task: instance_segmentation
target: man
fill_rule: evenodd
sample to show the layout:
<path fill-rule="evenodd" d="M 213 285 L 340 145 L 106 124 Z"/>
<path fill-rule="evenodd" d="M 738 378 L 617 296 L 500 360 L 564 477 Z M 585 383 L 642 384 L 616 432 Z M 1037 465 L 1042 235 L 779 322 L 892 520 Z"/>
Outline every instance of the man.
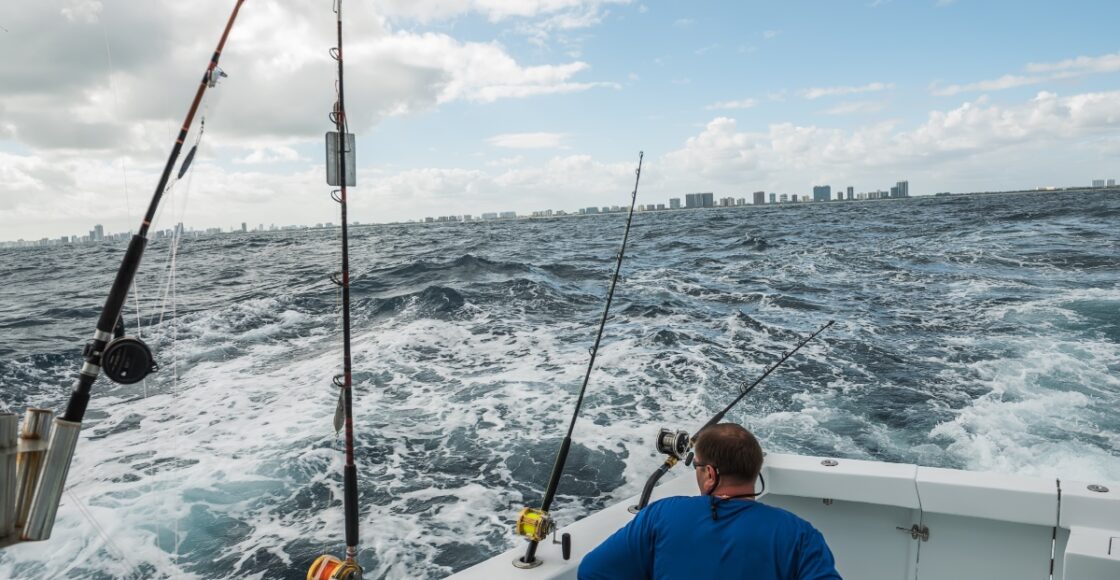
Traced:
<path fill-rule="evenodd" d="M 736 424 L 722 423 L 705 429 L 698 434 L 694 448 L 694 467 L 701 496 L 666 498 L 648 505 L 629 523 L 583 558 L 578 575 L 581 580 L 612 579 L 666 579 L 839 580 L 832 555 L 821 534 L 806 521 L 789 512 L 754 500 L 757 495 L 754 485 L 762 466 L 763 452 L 757 440 L 748 430 Z"/>

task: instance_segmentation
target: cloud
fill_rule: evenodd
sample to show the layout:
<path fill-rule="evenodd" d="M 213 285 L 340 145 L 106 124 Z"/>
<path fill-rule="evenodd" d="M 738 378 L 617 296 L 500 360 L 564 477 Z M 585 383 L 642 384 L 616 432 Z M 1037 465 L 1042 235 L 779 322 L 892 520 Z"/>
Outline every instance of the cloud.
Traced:
<path fill-rule="evenodd" d="M 943 189 L 1030 186 L 1026 178 L 1049 184 L 1105 173 L 1120 149 L 1113 136 L 1120 130 L 1120 91 L 1062 95 L 1046 92 L 1011 107 L 975 101 L 932 113 L 916 126 L 882 121 L 850 129 L 780 122 L 758 129 L 742 128 L 734 119 L 718 116 L 675 150 L 656 158 L 651 155 L 643 172 L 643 198 L 660 200 L 699 188 L 734 193 L 756 189 L 803 192 L 814 182 L 852 183 L 859 189 L 884 186 L 907 177 L 918 194 L 925 187 Z M 625 199 L 633 178 L 634 161 L 604 161 L 585 154 L 569 154 L 531 165 L 517 156 L 482 166 L 399 170 L 361 165 L 351 213 L 359 221 L 405 220 L 430 215 L 467 214 L 504 210 L 569 209 L 592 205 L 612 205 Z M 120 159 L 66 157 L 48 162 L 32 155 L 0 153 L 0 230 L 11 236 L 32 224 L 35 232 L 82 233 L 89 230 L 93 213 L 112 232 L 134 227 L 138 206 L 130 218 L 119 193 L 122 183 Z M 191 226 L 228 225 L 213 220 L 254 215 L 253 222 L 287 224 L 337 220 L 332 204 L 307 204 L 307 191 L 324 191 L 322 163 L 300 164 L 286 172 L 266 173 L 246 164 L 216 165 L 204 148 L 195 163 L 191 206 L 183 213 L 164 212 L 160 228 L 181 219 Z M 154 184 L 162 163 L 130 163 L 130 183 Z"/>
<path fill-rule="evenodd" d="M 487 166 L 496 167 L 505 167 L 519 165 L 524 161 L 524 157 L 520 155 L 516 156 L 501 158 L 487 162 Z"/>
<path fill-rule="evenodd" d="M 253 147 L 251 152 L 247 155 L 241 158 L 234 159 L 232 163 L 239 164 L 267 164 L 284 162 L 305 161 L 310 160 L 300 156 L 296 150 L 289 146 L 273 144 L 266 144 Z"/>
<path fill-rule="evenodd" d="M 21 144 L 36 150 L 90 150 L 158 157 L 166 155 L 167 126 L 177 126 L 221 28 L 213 14 L 224 14 L 229 5 L 212 0 L 188 5 L 168 1 L 132 3 L 56 0 L 33 3 L 17 14 L 5 39 L 28 48 L 24 58 L 0 60 L 0 103 L 0 130 Z M 580 80 L 591 68 L 583 61 L 527 66 L 517 61 L 499 42 L 462 42 L 443 33 L 395 30 L 365 2 L 348 8 L 348 17 L 363 22 L 362 34 L 349 37 L 346 50 L 346 83 L 351 129 L 362 133 L 389 116 L 427 110 L 456 101 L 480 103 L 618 87 L 618 83 Z M 334 27 L 307 24 L 321 19 L 321 8 L 298 3 L 265 3 L 240 15 L 222 57 L 221 67 L 230 74 L 217 89 L 209 91 L 203 112 L 237 121 L 213 125 L 209 136 L 220 145 L 254 147 L 254 143 L 292 138 L 317 139 L 333 100 L 334 66 L 325 49 L 333 44 Z M 549 4 L 525 8 L 545 12 Z M 100 14 L 93 23 L 84 14 Z"/>
<path fill-rule="evenodd" d="M 756 99 L 749 98 L 739 100 L 723 101 L 715 103 L 706 107 L 707 110 L 743 109 L 755 107 L 758 103 Z"/>
<path fill-rule="evenodd" d="M 893 122 L 877 123 L 850 130 L 777 122 L 762 131 L 742 131 L 733 118 L 716 117 L 699 134 L 688 139 L 681 148 L 666 155 L 658 168 L 685 187 L 691 178 L 713 188 L 740 189 L 744 180 L 778 185 L 796 183 L 793 179 L 853 175 L 899 175 L 937 172 L 951 175 L 953 166 L 986 165 L 989 170 L 1000 156 L 1020 160 L 1024 150 L 1075 152 L 1078 144 L 1106 138 L 1120 128 L 1120 91 L 1061 96 L 1046 91 L 1018 106 L 999 106 L 980 103 L 964 103 L 954 109 L 931 112 L 922 124 L 906 129 Z M 1068 171 L 1060 160 L 1034 164 L 1033 170 L 1044 166 L 1049 180 Z"/>
<path fill-rule="evenodd" d="M 935 85 L 931 87 L 931 91 L 934 95 L 943 96 L 952 96 L 964 92 L 987 91 L 996 91 L 1034 84 L 1042 82 L 1047 79 L 1037 76 L 1030 77 L 1013 75 L 1005 75 L 1000 78 L 961 85 L 956 84 L 943 87 Z"/>
<path fill-rule="evenodd" d="M 65 3 L 60 12 L 66 19 L 72 22 L 84 22 L 90 24 L 97 23 L 103 7 L 100 1 L 94 0 L 70 0 Z"/>
<path fill-rule="evenodd" d="M 693 19 L 683 18 L 682 19 L 678 19 L 673 22 L 673 27 L 683 28 L 687 28 L 692 26 L 696 23 Z"/>
<path fill-rule="evenodd" d="M 1033 73 L 1072 72 L 1080 74 L 1105 73 L 1120 71 L 1120 52 L 1093 57 L 1081 56 L 1072 59 L 1068 59 L 1053 63 L 1029 63 L 1026 67 L 1027 71 Z"/>
<path fill-rule="evenodd" d="M 518 149 L 537 149 L 558 148 L 563 146 L 563 142 L 568 136 L 563 133 L 534 132 L 536 133 L 520 133 L 502 134 L 491 137 L 486 141 L 491 145 L 498 147 Z"/>
<path fill-rule="evenodd" d="M 1093 57 L 1083 56 L 1051 63 L 1028 63 L 1024 69 L 1031 75 L 1021 75 L 1007 74 L 995 79 L 985 80 L 971 83 L 942 86 L 938 83 L 931 84 L 930 91 L 936 96 L 951 96 L 966 92 L 987 91 L 995 91 L 1090 75 L 1111 73 L 1120 71 L 1120 52 Z"/>
<path fill-rule="evenodd" d="M 382 0 L 379 4 L 382 11 L 389 17 L 413 20 L 423 23 L 452 19 L 466 14 L 475 13 L 480 14 L 492 22 L 500 22 L 512 18 L 529 19 L 545 17 L 568 16 L 574 14 L 601 13 L 606 5 L 615 4 L 628 4 L 631 0 Z"/>
<path fill-rule="evenodd" d="M 634 162 L 610 163 L 599 162 L 587 155 L 569 155 L 552 158 L 540 165 L 487 171 L 453 168 L 448 169 L 432 168 L 410 170 L 394 173 L 376 172 L 364 179 L 371 184 L 364 192 L 366 197 L 355 202 L 354 214 L 376 211 L 380 219 L 406 220 L 425 216 L 478 214 L 489 211 L 515 211 L 525 214 L 535 210 L 552 209 L 572 210 L 588 205 L 620 204 L 628 199 L 629 188 L 633 185 Z M 395 215 L 393 207 L 385 207 L 378 199 L 395 199 L 394 207 L 408 209 Z M 643 182 L 647 174 L 643 170 Z"/>
<path fill-rule="evenodd" d="M 803 97 L 810 100 L 828 96 L 838 96 L 871 92 L 876 92 L 891 89 L 894 85 L 890 83 L 873 82 L 866 85 L 860 86 L 846 86 L 819 88 L 812 88 L 801 91 Z"/>
<path fill-rule="evenodd" d="M 869 114 L 881 111 L 886 107 L 886 103 L 881 101 L 852 101 L 838 104 L 824 111 L 826 114 L 835 115 Z"/>
<path fill-rule="evenodd" d="M 776 37 L 781 34 L 782 30 L 765 30 L 762 34 L 763 38 L 768 40 Z"/>

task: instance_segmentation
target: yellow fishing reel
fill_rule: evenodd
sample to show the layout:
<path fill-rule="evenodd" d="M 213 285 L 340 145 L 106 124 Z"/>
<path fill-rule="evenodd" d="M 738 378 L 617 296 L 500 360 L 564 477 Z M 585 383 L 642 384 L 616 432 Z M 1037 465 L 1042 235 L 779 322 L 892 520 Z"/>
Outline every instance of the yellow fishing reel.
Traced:
<path fill-rule="evenodd" d="M 554 523 L 548 512 L 542 510 L 526 507 L 520 513 L 515 526 L 516 533 L 521 536 L 531 541 L 540 542 L 546 539 L 552 530 Z"/>
<path fill-rule="evenodd" d="M 330 555 L 321 555 L 314 561 L 309 570 L 307 576 L 307 580 L 361 580 L 363 570 L 358 564 L 351 560 L 344 561 Z"/>

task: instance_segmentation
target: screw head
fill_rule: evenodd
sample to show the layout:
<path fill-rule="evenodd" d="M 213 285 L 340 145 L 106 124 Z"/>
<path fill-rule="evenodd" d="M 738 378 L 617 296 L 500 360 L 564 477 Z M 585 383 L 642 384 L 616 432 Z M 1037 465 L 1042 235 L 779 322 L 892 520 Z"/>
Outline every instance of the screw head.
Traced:
<path fill-rule="evenodd" d="M 1088 490 L 1099 493 L 1105 493 L 1109 492 L 1109 488 L 1105 486 L 1096 484 L 1091 484 L 1087 486 Z"/>
<path fill-rule="evenodd" d="M 833 459 L 826 459 L 821 461 L 821 465 L 828 467 L 833 467 L 838 465 L 838 461 L 837 461 Z"/>

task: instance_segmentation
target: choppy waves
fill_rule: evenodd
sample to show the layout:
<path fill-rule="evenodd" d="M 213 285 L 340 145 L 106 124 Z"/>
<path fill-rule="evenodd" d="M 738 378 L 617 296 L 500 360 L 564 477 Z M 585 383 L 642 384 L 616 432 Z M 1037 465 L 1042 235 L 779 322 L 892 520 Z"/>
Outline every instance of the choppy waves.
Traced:
<path fill-rule="evenodd" d="M 1120 480 L 1120 242 L 1115 226 L 1120 204 L 1116 196 L 1036 194 L 639 214 L 555 512 L 564 523 L 634 493 L 657 463 L 650 442 L 658 425 L 694 429 L 803 334 L 834 318 L 836 325 L 766 381 L 730 418 L 749 424 L 772 450 L 1092 480 Z M 303 232 L 187 240 L 179 252 L 175 284 L 164 284 L 166 246 L 154 244 L 139 280 L 142 333 L 157 352 L 163 369 L 146 384 L 123 387 L 99 381 L 53 539 L 0 552 L 0 576 L 19 578 L 302 578 L 315 554 L 342 549 L 341 446 L 331 427 L 341 355 L 337 288 L 327 280 L 338 254 L 332 233 Z M 358 229 L 352 243 L 355 393 L 362 501 L 362 559 L 373 578 L 439 577 L 514 545 L 510 523 L 521 506 L 538 503 L 587 361 L 623 223 L 622 216 L 474 224 L 392 226 Z M 122 249 L 96 246 L 35 251 L 49 270 L 26 269 L 27 251 L 0 251 L 3 407 L 61 406 Z M 130 300 L 129 333 L 138 326 Z"/>

